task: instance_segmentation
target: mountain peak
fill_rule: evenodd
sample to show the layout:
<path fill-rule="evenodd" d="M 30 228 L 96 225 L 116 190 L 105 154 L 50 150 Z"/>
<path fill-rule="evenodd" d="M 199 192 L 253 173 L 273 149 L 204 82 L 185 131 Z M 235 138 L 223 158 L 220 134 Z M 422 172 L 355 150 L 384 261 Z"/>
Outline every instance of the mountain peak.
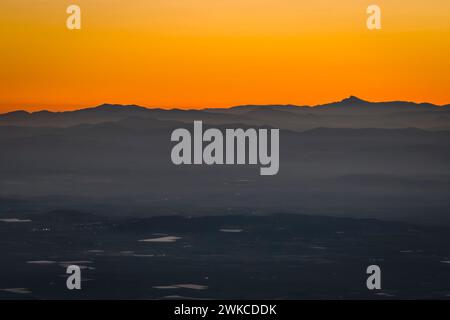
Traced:
<path fill-rule="evenodd" d="M 347 98 L 344 99 L 340 102 L 345 103 L 366 103 L 368 102 L 355 96 L 352 95 Z"/>

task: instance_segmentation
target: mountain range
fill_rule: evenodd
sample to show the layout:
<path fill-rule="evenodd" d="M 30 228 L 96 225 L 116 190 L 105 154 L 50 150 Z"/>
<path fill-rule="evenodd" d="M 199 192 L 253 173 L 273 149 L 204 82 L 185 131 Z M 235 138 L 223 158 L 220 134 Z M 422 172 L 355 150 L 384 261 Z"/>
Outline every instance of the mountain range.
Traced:
<path fill-rule="evenodd" d="M 450 223 L 450 107 L 404 102 L 371 103 L 352 96 L 339 102 L 316 106 L 271 105 L 261 106 L 254 105 L 238 106 L 226 109 L 181 110 L 150 109 L 134 105 L 116 105 L 106 104 L 92 108 L 63 112 L 32 112 L 18 111 L 0 115 L 0 216 L 10 217 L 19 212 L 46 212 L 50 210 L 65 209 L 109 215 L 152 216 L 169 214 L 206 215 L 237 213 L 294 213 L 416 221 L 439 224 Z M 249 165 L 231 166 L 174 166 L 170 160 L 171 147 L 170 136 L 173 129 L 183 127 L 191 129 L 193 120 L 202 120 L 205 126 L 221 128 L 272 127 L 280 128 L 280 172 L 271 178 L 259 176 L 257 167 Z"/>
<path fill-rule="evenodd" d="M 405 128 L 412 127 L 430 130 L 450 130 L 450 105 L 439 106 L 427 103 L 417 103 L 400 101 L 386 102 L 369 102 L 352 96 L 341 101 L 314 106 L 276 105 L 248 105 L 217 109 L 171 109 L 147 108 L 135 105 L 103 104 L 95 107 L 72 111 L 56 112 L 45 111 L 29 112 L 21 110 L 7 113 L 0 115 L 0 126 L 60 127 L 65 127 L 83 124 L 93 124 L 104 122 L 117 121 L 133 117 L 170 121 L 191 122 L 195 120 L 200 120 L 211 125 L 237 123 L 248 125 L 265 125 L 297 131 L 302 131 L 320 127 L 349 128 Z"/>

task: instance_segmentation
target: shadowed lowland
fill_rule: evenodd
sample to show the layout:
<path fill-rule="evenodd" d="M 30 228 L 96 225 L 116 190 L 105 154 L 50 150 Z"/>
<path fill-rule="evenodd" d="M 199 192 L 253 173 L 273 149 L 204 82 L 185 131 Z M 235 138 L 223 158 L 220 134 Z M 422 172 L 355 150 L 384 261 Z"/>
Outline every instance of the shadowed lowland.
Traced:
<path fill-rule="evenodd" d="M 371 103 L 351 96 L 339 102 L 316 106 L 271 105 L 265 106 L 247 105 L 227 109 L 171 110 L 106 104 L 93 108 L 67 112 L 14 112 L 0 115 L 0 243 L 5 269 L 0 279 L 0 298 L 137 298 L 170 299 L 183 297 L 200 298 L 445 298 L 450 294 L 450 238 L 450 106 L 396 102 Z M 280 128 L 280 162 L 278 175 L 259 176 L 259 167 L 254 165 L 211 166 L 205 165 L 174 165 L 171 161 L 171 132 L 179 127 L 192 130 L 193 120 L 202 120 L 205 128 Z M 365 265 L 379 264 L 388 269 L 385 290 L 375 294 L 365 289 Z M 64 267 L 75 262 L 83 266 L 86 290 L 74 295 L 65 290 Z"/>
<path fill-rule="evenodd" d="M 36 216 L 30 215 L 21 222 L 0 222 L 2 261 L 2 272 L 0 276 L 0 299 L 94 299 L 181 299 L 312 299 L 389 299 L 428 298 L 445 299 L 450 296 L 450 258 L 449 251 L 450 235 L 447 229 L 439 227 L 419 227 L 405 223 L 383 222 L 375 220 L 277 214 L 262 216 L 236 215 L 201 217 L 110 218 L 72 211 L 56 211 Z M 383 290 L 367 291 L 365 268 L 371 264 L 381 265 L 383 272 Z M 66 287 L 66 267 L 71 264 L 78 264 L 82 270 L 82 290 L 69 291 Z"/>

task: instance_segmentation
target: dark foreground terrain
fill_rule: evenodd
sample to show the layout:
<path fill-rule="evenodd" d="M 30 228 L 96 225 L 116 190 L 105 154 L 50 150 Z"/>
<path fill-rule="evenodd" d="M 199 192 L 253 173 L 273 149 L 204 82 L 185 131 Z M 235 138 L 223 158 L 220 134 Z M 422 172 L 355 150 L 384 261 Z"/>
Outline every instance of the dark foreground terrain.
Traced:
<path fill-rule="evenodd" d="M 309 298 L 332 299 L 362 298 L 385 299 L 434 298 L 445 299 L 450 297 L 450 233 L 447 228 L 416 226 L 407 223 L 385 222 L 375 220 L 280 214 L 264 216 L 242 215 L 199 217 L 166 216 L 135 219 L 129 218 L 109 218 L 73 211 L 57 211 L 43 214 L 0 216 L 0 250 L 1 254 L 0 277 L 0 299 L 77 299 L 81 298 L 144 299 L 208 298 L 219 299 L 302 299 Z M 77 263 L 82 269 L 82 291 L 69 291 L 66 287 L 66 266 Z M 372 264 L 380 265 L 382 272 L 382 291 L 369 291 L 366 287 L 366 267 Z"/>

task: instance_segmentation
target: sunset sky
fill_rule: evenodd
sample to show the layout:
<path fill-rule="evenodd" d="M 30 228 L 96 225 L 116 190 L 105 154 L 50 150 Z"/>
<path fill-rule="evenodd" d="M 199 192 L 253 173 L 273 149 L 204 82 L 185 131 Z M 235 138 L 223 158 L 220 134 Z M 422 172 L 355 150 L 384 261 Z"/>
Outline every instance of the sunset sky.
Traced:
<path fill-rule="evenodd" d="M 440 104 L 450 103 L 450 0 L 340 0 L 76 0 L 0 0 L 0 113 L 15 110 L 67 110 L 107 103 L 139 104 L 150 107 L 179 108 L 223 107 L 242 104 L 316 104 L 339 100 L 352 94 L 371 101 L 397 100 L 424 101 Z M 369 31 L 366 27 L 366 9 L 369 4 L 378 4 L 382 10 L 382 31 Z M 81 6 L 82 30 L 66 29 L 66 9 L 71 3 Z"/>

